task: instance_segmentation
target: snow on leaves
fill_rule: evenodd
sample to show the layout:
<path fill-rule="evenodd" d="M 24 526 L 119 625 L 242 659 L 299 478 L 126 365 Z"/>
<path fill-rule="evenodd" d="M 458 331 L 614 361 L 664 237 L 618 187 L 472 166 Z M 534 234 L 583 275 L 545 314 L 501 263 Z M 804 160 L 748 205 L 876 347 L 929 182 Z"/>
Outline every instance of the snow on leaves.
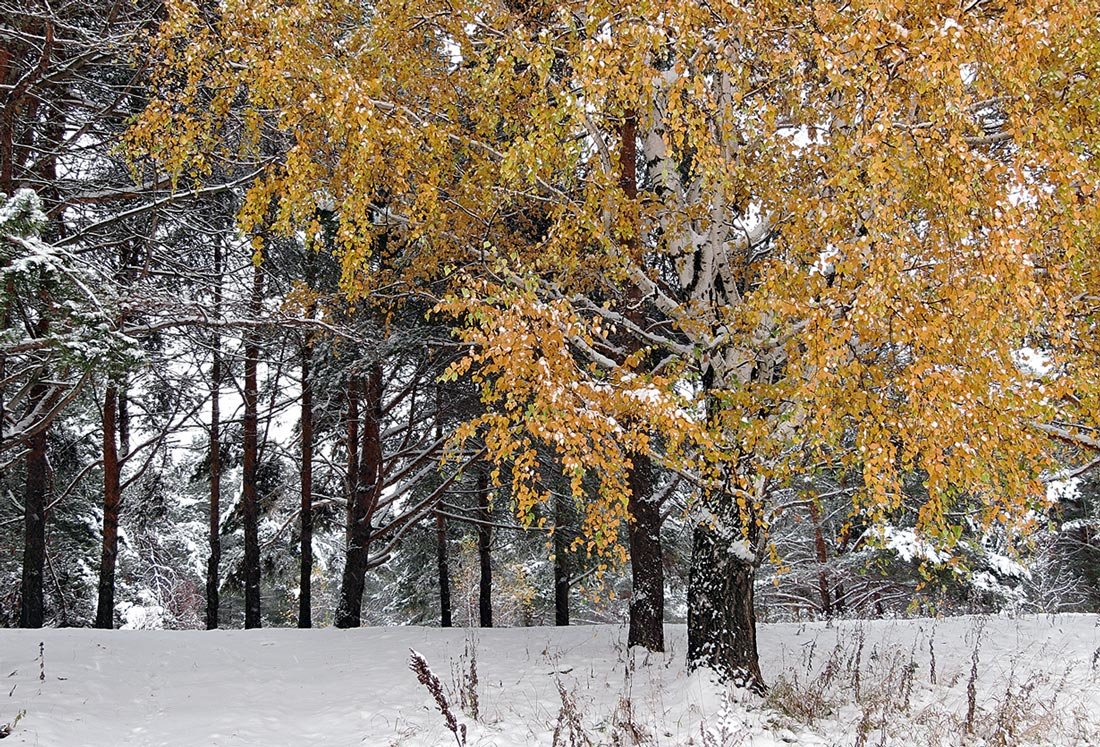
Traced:
<path fill-rule="evenodd" d="M 1038 477 L 1051 463 L 1051 441 L 1031 424 L 1055 421 L 1100 426 L 1100 361 L 1094 344 L 1100 215 L 1098 150 L 1100 29 L 1095 3 L 951 4 L 928 0 L 909 4 L 702 3 L 691 0 L 504 4 L 423 1 L 395 3 L 229 2 L 216 13 L 176 0 L 153 46 L 164 91 L 134 126 L 130 144 L 177 175 L 203 176 L 212 159 L 254 150 L 265 132 L 286 144 L 250 190 L 241 225 L 317 236 L 319 198 L 339 216 L 337 239 L 348 296 L 360 299 L 398 283 L 443 301 L 473 352 L 452 373 L 476 376 L 493 410 L 464 431 L 483 435 L 497 459 L 511 459 L 521 514 L 541 500 L 531 455 L 537 441 L 554 446 L 578 494 L 585 469 L 599 474 L 602 530 L 590 526 L 593 545 L 610 548 L 609 526 L 623 517 L 626 455 L 661 439 L 666 457 L 688 443 L 718 479 L 759 500 L 758 476 L 776 485 L 822 462 L 859 469 L 864 479 L 854 509 L 875 520 L 899 506 L 903 476 L 920 472 L 928 488 L 919 523 L 932 536 L 950 540 L 957 504 L 974 500 L 987 522 L 1018 518 L 1043 499 Z M 660 375 L 650 376 L 637 357 L 609 355 L 591 343 L 600 319 L 662 360 Z M 623 125 L 632 115 L 637 123 L 639 177 L 633 191 L 622 184 Z M 1039 379 L 1020 369 L 1018 350 L 1045 350 L 1058 365 Z M 645 324 L 631 326 L 622 311 L 631 296 L 644 304 Z M 692 401 L 705 388 L 716 406 L 706 418 Z M 237 141 L 221 135 L 235 116 L 244 135 Z"/>

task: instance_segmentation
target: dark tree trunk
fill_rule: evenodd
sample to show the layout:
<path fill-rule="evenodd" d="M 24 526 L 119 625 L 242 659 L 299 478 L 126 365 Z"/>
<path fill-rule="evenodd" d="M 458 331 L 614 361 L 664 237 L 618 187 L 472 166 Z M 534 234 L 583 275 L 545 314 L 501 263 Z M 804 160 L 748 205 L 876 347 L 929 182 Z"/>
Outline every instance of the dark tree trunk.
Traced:
<path fill-rule="evenodd" d="M 833 594 L 833 608 L 836 615 L 842 615 L 846 612 L 847 598 L 843 581 L 837 580 L 834 585 Z M 840 557 L 846 553 L 851 536 L 851 526 L 846 524 L 839 529 L 834 552 L 835 556 Z M 845 478 L 842 474 L 840 485 L 842 489 L 847 487 Z"/>
<path fill-rule="evenodd" d="M 118 395 L 118 413 L 117 417 L 118 435 L 118 449 L 120 462 L 126 459 L 130 451 L 130 419 L 128 403 L 128 396 L 125 387 L 120 387 Z"/>
<path fill-rule="evenodd" d="M 346 426 L 347 431 L 346 444 L 348 459 L 346 481 L 347 510 L 346 515 L 345 549 L 346 561 L 352 544 L 352 531 L 355 524 L 355 513 L 359 490 L 359 466 L 360 454 L 359 419 L 359 404 L 361 385 L 359 379 L 353 375 L 349 380 L 347 388 L 348 404 Z M 341 595 L 334 621 L 335 627 L 354 627 L 359 615 L 343 614 L 344 594 L 343 590 L 348 581 L 348 570 L 346 563 L 341 582 Z"/>
<path fill-rule="evenodd" d="M 122 463 L 129 452 L 129 416 L 125 376 L 120 382 L 108 381 L 104 395 L 102 414 L 102 458 L 104 478 L 102 543 L 95 628 L 112 629 L 114 625 L 115 588 L 118 550 L 118 531 L 122 497 L 121 478 Z M 115 274 L 116 281 L 123 287 L 128 286 L 133 278 L 135 243 L 131 241 L 120 246 L 118 267 Z M 122 326 L 125 317 L 119 316 L 118 325 Z"/>
<path fill-rule="evenodd" d="M 121 499 L 120 468 L 116 442 L 118 391 L 114 384 L 108 384 L 104 398 L 102 425 L 103 431 L 103 444 L 102 448 L 104 481 L 102 548 L 98 587 L 98 599 L 95 628 L 110 629 L 114 627 L 114 598 L 118 543 L 118 528 Z"/>
<path fill-rule="evenodd" d="M 365 401 L 361 450 L 352 499 L 349 504 L 346 559 L 341 586 L 340 598 L 335 618 L 335 626 L 342 628 L 359 627 L 361 623 L 361 611 L 372 531 L 371 520 L 382 487 L 383 467 L 381 432 L 383 389 L 383 371 L 380 362 L 370 366 L 365 389 Z"/>
<path fill-rule="evenodd" d="M 660 536 L 661 517 L 660 508 L 653 500 L 652 466 L 649 454 L 631 453 L 632 466 L 628 479 L 631 492 L 629 503 L 630 521 L 628 525 L 632 575 L 632 590 L 629 611 L 628 646 L 641 646 L 651 651 L 664 651 L 664 599 L 663 554 Z M 623 241 L 626 252 L 639 267 L 643 265 L 637 213 L 638 190 L 637 177 L 637 115 L 633 110 L 624 113 L 620 134 L 619 166 L 621 187 L 626 198 L 628 232 Z M 644 301 L 638 288 L 632 285 L 627 289 L 624 316 L 638 328 L 645 328 Z M 631 334 L 624 342 L 627 351 L 633 355 L 641 349 L 640 341 Z"/>
<path fill-rule="evenodd" d="M 24 497 L 25 519 L 25 540 L 22 573 L 20 617 L 19 626 L 25 628 L 42 628 L 44 620 L 43 578 L 46 552 L 45 537 L 45 523 L 49 492 L 49 467 L 47 457 L 47 428 L 29 439 L 29 449 L 25 458 L 25 492 Z M 44 385 L 36 385 L 34 394 L 31 399 L 33 408 L 47 394 Z"/>
<path fill-rule="evenodd" d="M 353 376 L 349 379 L 347 392 L 348 404 L 346 425 L 347 431 L 346 444 L 348 459 L 346 482 L 347 510 L 346 514 L 345 553 L 347 555 L 351 546 L 356 503 L 359 492 L 359 464 L 360 454 L 359 419 L 359 404 L 361 385 L 357 377 Z M 345 622 L 339 605 L 334 623 L 337 627 L 353 627 L 356 616 L 348 615 Z M 343 585 L 347 576 L 346 564 L 342 581 Z M 341 591 L 341 599 L 339 604 L 343 604 L 343 591 Z"/>
<path fill-rule="evenodd" d="M 219 625 L 219 611 L 220 595 L 219 588 L 221 551 L 220 532 L 220 498 L 221 494 L 220 399 L 222 372 L 221 338 L 215 327 L 212 341 L 213 357 L 211 379 L 211 411 L 209 447 L 210 508 L 209 513 L 208 538 L 210 550 L 207 566 L 206 591 L 206 629 L 217 629 Z M 215 276 L 214 299 L 214 318 L 220 320 L 222 295 L 222 249 L 220 239 L 216 239 L 214 246 L 214 272 Z"/>
<path fill-rule="evenodd" d="M 763 693 L 767 689 L 759 667 L 754 599 L 754 584 L 756 568 L 755 548 L 760 531 L 751 506 L 746 510 L 726 491 L 706 491 L 698 499 L 707 518 L 700 517 L 693 531 L 693 544 L 688 587 L 688 669 L 709 668 L 723 680 Z M 706 394 L 708 421 L 714 424 L 719 416 L 719 403 L 712 393 L 714 386 L 713 369 L 708 368 L 703 371 L 703 387 Z"/>
<path fill-rule="evenodd" d="M 346 485 L 347 508 L 349 517 L 358 490 L 359 456 L 360 447 L 359 426 L 359 403 L 361 386 L 359 379 L 353 376 L 349 380 L 347 390 L 347 397 L 348 403 L 346 425 L 346 444 L 348 460 L 347 464 Z"/>
<path fill-rule="evenodd" d="M 300 583 L 298 628 L 308 628 L 312 627 L 311 608 L 311 582 L 313 562 L 312 546 L 313 526 L 312 498 L 313 486 L 312 469 L 313 447 L 313 396 L 310 366 L 312 351 L 312 342 L 308 340 L 302 349 L 301 456 L 301 494 Z"/>
<path fill-rule="evenodd" d="M 567 498 L 555 492 L 554 501 L 554 531 L 553 535 L 554 569 L 554 594 L 555 626 L 568 626 L 570 622 L 569 593 L 570 589 L 569 541 L 566 530 L 569 523 L 569 511 L 565 503 Z"/>
<path fill-rule="evenodd" d="M 9 329 L 11 325 L 11 307 L 15 294 L 14 276 L 8 275 L 5 281 L 3 316 L 0 320 L 5 330 Z M 4 425 L 8 420 L 7 415 L 6 392 L 4 387 L 0 385 L 0 443 L 3 443 L 4 431 Z M 0 383 L 7 379 L 7 355 L 0 350 Z"/>
<path fill-rule="evenodd" d="M 259 356 L 259 340 L 256 332 L 250 331 L 246 339 L 244 369 L 243 469 L 243 495 L 242 506 L 244 538 L 245 616 L 245 629 L 261 628 L 261 582 L 258 528 L 257 478 L 258 470 L 258 385 L 257 372 Z M 258 319 L 262 308 L 263 278 L 262 262 L 257 262 L 254 267 L 253 284 L 249 305 L 250 313 L 253 319 Z"/>
<path fill-rule="evenodd" d="M 708 667 L 725 680 L 760 691 L 764 690 L 764 681 L 759 667 L 754 600 L 755 565 L 731 552 L 729 533 L 706 525 L 698 525 L 694 530 L 688 592 L 688 662 L 691 669 Z"/>
<path fill-rule="evenodd" d="M 819 567 L 818 574 L 818 588 L 821 599 L 822 610 L 826 616 L 833 616 L 833 606 L 830 593 L 828 574 L 826 569 L 827 559 L 827 549 L 822 527 L 819 507 L 812 499 L 809 504 L 809 512 L 814 531 L 815 556 Z"/>
<path fill-rule="evenodd" d="M 628 646 L 641 646 L 651 651 L 664 652 L 664 596 L 663 553 L 660 538 L 661 517 L 659 505 L 652 500 L 652 467 L 650 457 L 634 453 L 630 480 L 631 496 L 628 505 L 631 517 L 628 529 L 631 559 L 632 589 L 629 610 Z"/>
<path fill-rule="evenodd" d="M 492 618 L 492 579 L 491 556 L 491 520 L 489 474 L 489 466 L 487 462 L 480 462 L 477 472 L 478 517 L 480 522 L 477 526 L 479 566 L 479 625 L 490 629 L 493 625 Z"/>
<path fill-rule="evenodd" d="M 452 628 L 452 610 L 449 577 L 449 569 L 446 526 L 445 519 L 438 511 L 435 517 L 437 548 L 437 565 L 439 589 L 440 611 L 440 625 L 444 628 Z"/>
<path fill-rule="evenodd" d="M 627 213 L 626 232 L 622 237 L 623 246 L 632 259 L 640 263 L 641 248 L 638 233 L 639 228 L 637 199 L 638 195 L 637 170 L 637 113 L 631 109 L 624 112 L 620 128 L 619 175 L 619 185 L 626 199 L 623 208 Z"/>
<path fill-rule="evenodd" d="M 57 198 L 57 145 L 63 135 L 66 109 L 59 106 L 49 107 L 44 126 L 27 127 L 21 135 L 16 134 L 17 112 L 25 108 L 24 121 L 35 122 L 41 120 L 37 112 L 40 96 L 29 94 L 28 86 L 46 70 L 42 66 L 29 75 L 12 65 L 12 51 L 0 48 L 0 67 L 3 83 L 15 85 L 7 91 L 5 104 L 0 110 L 0 191 L 10 196 L 30 174 L 26 173 L 26 164 L 36 144 L 40 150 L 38 189 L 39 195 Z M 51 489 L 51 472 L 47 455 L 48 427 L 44 427 L 26 441 L 24 506 L 25 539 L 21 586 L 20 628 L 41 628 L 45 622 L 44 571 L 46 560 L 45 522 Z M 53 305 L 45 291 L 40 290 L 40 300 L 44 302 L 43 314 L 36 324 L 35 337 L 43 337 L 49 332 L 50 320 L 46 310 Z M 28 414 L 33 413 L 50 395 L 48 386 L 40 383 L 32 386 Z M 54 28 L 52 23 L 44 23 L 45 48 L 52 48 Z M 9 304 L 5 311 L 5 328 L 10 324 L 10 299 L 14 298 L 14 285 L 9 277 Z M 55 233 L 59 224 L 53 220 L 48 233 Z M 48 62 L 50 55 L 44 55 L 41 61 Z M 57 90 L 51 85 L 40 90 Z"/>
<path fill-rule="evenodd" d="M 14 192 L 15 181 L 16 129 L 16 114 L 22 107 L 26 86 L 18 86 L 20 79 L 26 77 L 19 65 L 12 62 L 20 60 L 14 48 L 6 45 L 0 48 L 0 81 L 7 91 L 5 104 L 0 110 L 0 193 L 11 196 Z"/>
<path fill-rule="evenodd" d="M 435 516 L 437 563 L 440 609 L 440 626 L 449 629 L 452 625 L 452 607 L 450 586 L 446 520 L 441 512 L 437 510 Z M 443 433 L 443 387 L 437 384 L 435 388 L 436 406 L 435 421 L 435 434 L 437 442 L 441 442 Z"/>

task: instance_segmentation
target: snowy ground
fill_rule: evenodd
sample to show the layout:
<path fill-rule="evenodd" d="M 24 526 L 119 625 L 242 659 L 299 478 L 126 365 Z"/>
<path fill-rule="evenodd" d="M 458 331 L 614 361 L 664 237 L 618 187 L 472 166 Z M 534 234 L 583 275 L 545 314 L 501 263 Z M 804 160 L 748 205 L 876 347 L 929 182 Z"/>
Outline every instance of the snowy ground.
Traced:
<path fill-rule="evenodd" d="M 684 671 L 685 630 L 670 625 L 668 655 L 630 657 L 624 646 L 625 630 L 614 626 L 478 630 L 400 628 L 191 632 L 58 630 L 0 632 L 0 725 L 26 711 L 5 743 L 63 747 L 133 745 L 456 745 L 430 695 L 408 668 L 410 647 L 422 653 L 440 680 L 471 745 L 552 745 L 557 726 L 559 744 L 752 745 L 898 745 L 1100 744 L 1100 619 L 1091 614 L 1047 617 L 881 621 L 761 626 L 760 647 L 771 690 L 767 699 L 724 690 Z M 471 650 L 476 657 L 477 687 L 460 684 L 470 676 Z M 973 681 L 974 711 L 967 734 L 968 689 Z M 471 689 L 477 690 L 478 718 L 472 718 Z M 970 679 L 977 642 L 977 678 Z M 929 643 L 936 659 L 933 684 Z"/>

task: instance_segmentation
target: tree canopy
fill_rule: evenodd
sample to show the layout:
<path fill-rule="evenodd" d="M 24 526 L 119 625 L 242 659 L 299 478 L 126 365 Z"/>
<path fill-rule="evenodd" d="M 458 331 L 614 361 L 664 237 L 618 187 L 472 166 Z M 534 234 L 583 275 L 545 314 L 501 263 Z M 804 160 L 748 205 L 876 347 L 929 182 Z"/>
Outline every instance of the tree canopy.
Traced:
<path fill-rule="evenodd" d="M 1096 2 L 709 2 L 702 0 L 620 2 L 332 2 L 253 0 L 210 4 L 176 0 L 152 41 L 157 93 L 128 134 L 130 148 L 192 189 L 223 162 L 263 157 L 266 170 L 250 186 L 238 219 L 245 233 L 279 232 L 323 244 L 329 214 L 346 297 L 387 313 L 404 298 L 425 296 L 453 318 L 470 355 L 451 370 L 476 377 L 489 412 L 459 435 L 482 434 L 495 461 L 509 461 L 521 513 L 542 497 L 533 468 L 537 442 L 554 447 L 578 497 L 588 499 L 587 542 L 614 553 L 612 528 L 625 517 L 632 461 L 645 454 L 688 476 L 696 486 L 697 553 L 752 567 L 765 555 L 767 496 L 797 475 L 836 464 L 863 474 L 852 512 L 869 522 L 900 505 L 906 475 L 924 475 L 921 530 L 948 543 L 971 510 L 985 521 L 1025 521 L 1044 496 L 1039 477 L 1053 468 L 1052 443 L 1083 440 L 1100 422 L 1095 344 L 1100 165 L 1100 14 Z M 697 651 L 702 662 L 757 677 L 745 662 Z M 595 469 L 602 486 L 592 500 L 581 478 Z"/>

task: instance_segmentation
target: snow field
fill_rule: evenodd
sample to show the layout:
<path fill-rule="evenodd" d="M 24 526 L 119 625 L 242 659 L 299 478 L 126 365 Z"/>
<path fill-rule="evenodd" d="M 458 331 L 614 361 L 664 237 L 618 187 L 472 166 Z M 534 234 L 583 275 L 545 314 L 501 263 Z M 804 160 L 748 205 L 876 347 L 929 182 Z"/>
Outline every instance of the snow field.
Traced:
<path fill-rule="evenodd" d="M 762 625 L 758 634 L 763 668 L 771 689 L 766 698 L 717 686 L 704 674 L 684 671 L 685 627 L 668 625 L 668 653 L 628 652 L 622 626 L 589 626 L 468 630 L 407 627 L 348 630 L 170 631 L 0 630 L 0 725 L 26 712 L 4 744 L 68 747 L 253 745 L 258 746 L 457 745 L 432 697 L 409 668 L 410 647 L 423 655 L 440 681 L 455 718 L 467 728 L 467 745 L 553 745 L 587 745 L 677 745 L 767 747 L 778 745 L 1092 745 L 1100 744 L 1100 619 L 1094 615 L 889 620 Z"/>

